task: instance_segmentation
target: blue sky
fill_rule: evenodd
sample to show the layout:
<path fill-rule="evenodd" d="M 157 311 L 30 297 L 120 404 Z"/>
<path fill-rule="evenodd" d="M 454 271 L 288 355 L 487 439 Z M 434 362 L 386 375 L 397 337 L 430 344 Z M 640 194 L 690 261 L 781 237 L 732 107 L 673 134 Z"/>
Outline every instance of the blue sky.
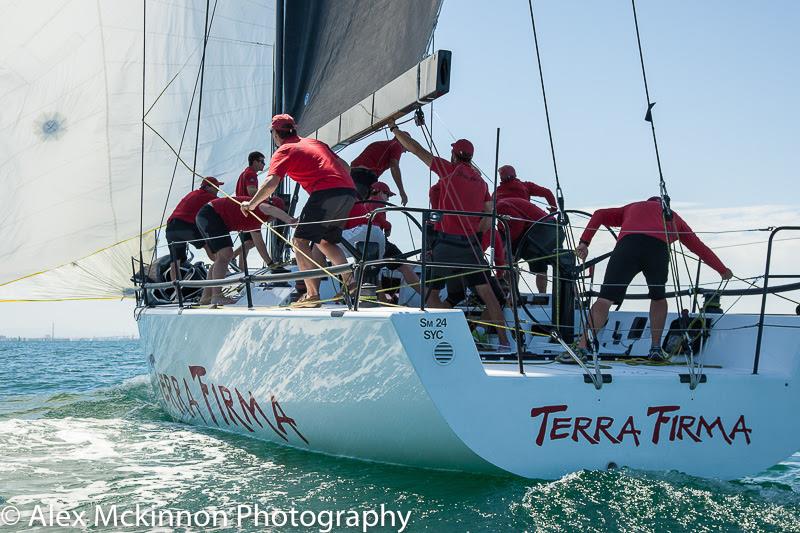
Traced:
<path fill-rule="evenodd" d="M 695 230 L 736 229 L 800 222 L 797 184 L 800 173 L 800 108 L 796 96 L 800 79 L 800 33 L 800 1 L 644 1 L 637 4 L 643 46 L 664 173 L 672 199 Z M 643 119 L 646 106 L 630 2 L 568 1 L 540 0 L 534 4 L 560 178 L 568 208 L 588 209 L 622 204 L 658 194 L 658 177 L 649 125 Z M 493 172 L 495 128 L 501 127 L 500 164 L 513 163 L 521 177 L 551 187 L 555 185 L 526 0 L 496 2 L 445 0 L 435 37 L 436 47 L 453 51 L 451 93 L 435 103 L 433 120 L 425 107 L 440 151 L 449 151 L 450 134 L 471 139 L 476 146 L 476 162 L 488 173 Z M 128 303 L 71 304 L 4 304 L 0 309 L 0 334 L 44 334 L 55 320 L 58 334 L 75 335 L 132 333 L 136 330 Z M 408 154 L 401 162 L 412 205 L 427 206 L 428 171 Z M 761 247 L 719 250 L 737 273 L 751 275 L 763 268 Z M 703 238 L 720 245 L 766 239 L 763 234 L 738 234 L 723 241 L 712 235 Z M 365 143 L 346 149 L 342 155 L 351 160 Z M 780 256 L 788 268 L 795 253 L 783 252 Z"/>

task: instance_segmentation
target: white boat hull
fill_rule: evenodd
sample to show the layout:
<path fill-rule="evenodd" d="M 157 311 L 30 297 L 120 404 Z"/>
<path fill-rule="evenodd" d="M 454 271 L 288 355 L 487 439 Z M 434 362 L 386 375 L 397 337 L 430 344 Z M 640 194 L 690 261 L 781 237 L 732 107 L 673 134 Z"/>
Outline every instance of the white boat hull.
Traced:
<path fill-rule="evenodd" d="M 782 460 L 800 448 L 800 419 L 795 412 L 800 399 L 798 339 L 792 328 L 773 328 L 766 334 L 760 374 L 752 375 L 753 331 L 719 327 L 704 350 L 706 381 L 693 390 L 680 377 L 688 372 L 686 366 L 638 367 L 615 362 L 605 365 L 613 380 L 597 391 L 578 366 L 529 363 L 521 376 L 516 363 L 482 363 L 461 311 L 434 311 L 369 309 L 357 312 L 328 309 L 305 310 L 232 308 L 216 310 L 147 309 L 138 320 L 145 353 L 151 357 L 151 377 L 165 409 L 177 419 L 328 454 L 419 467 L 487 472 L 507 472 L 531 478 L 555 478 L 571 471 L 625 466 L 644 470 L 677 470 L 696 475 L 728 479 L 756 473 Z M 727 325 L 754 321 L 751 317 L 732 317 Z M 442 347 L 446 341 L 452 348 L 452 359 Z"/>

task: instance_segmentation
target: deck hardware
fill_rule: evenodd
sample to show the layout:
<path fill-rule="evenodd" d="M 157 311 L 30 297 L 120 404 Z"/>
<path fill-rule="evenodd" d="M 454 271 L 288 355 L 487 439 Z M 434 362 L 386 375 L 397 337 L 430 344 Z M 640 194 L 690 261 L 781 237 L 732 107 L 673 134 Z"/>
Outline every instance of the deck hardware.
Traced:
<path fill-rule="evenodd" d="M 335 311 L 331 311 L 330 316 L 336 318 L 344 316 L 344 310 L 333 310 Z"/>
<path fill-rule="evenodd" d="M 686 384 L 691 383 L 691 375 L 687 373 L 679 374 L 680 383 Z M 707 383 L 707 376 L 704 374 L 700 374 L 696 378 L 699 383 Z"/>
<path fill-rule="evenodd" d="M 600 374 L 603 384 L 612 383 L 613 379 L 611 374 Z M 584 383 L 593 384 L 594 382 L 593 375 L 583 374 Z"/>
<path fill-rule="evenodd" d="M 433 355 L 437 363 L 441 365 L 446 365 L 452 362 L 455 354 L 452 344 L 446 341 L 442 341 L 444 342 L 440 342 L 435 346 Z"/>

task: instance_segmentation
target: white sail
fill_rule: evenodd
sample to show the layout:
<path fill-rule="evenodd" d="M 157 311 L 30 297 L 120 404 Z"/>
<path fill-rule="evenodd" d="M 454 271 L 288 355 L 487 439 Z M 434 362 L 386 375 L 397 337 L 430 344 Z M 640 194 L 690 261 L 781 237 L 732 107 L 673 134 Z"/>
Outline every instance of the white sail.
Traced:
<path fill-rule="evenodd" d="M 142 226 L 146 233 L 162 225 L 162 218 L 192 186 L 192 173 L 176 159 L 175 149 L 189 166 L 193 165 L 200 89 L 198 81 L 207 15 L 210 27 L 203 80 L 202 109 L 196 167 L 198 174 L 219 176 L 229 190 L 245 164 L 248 151 L 268 148 L 267 126 L 271 110 L 274 1 L 211 0 L 207 14 L 206 2 L 185 0 L 124 2 L 109 0 L 29 0 L 1 2 L 0 28 L 0 180 L 6 190 L 0 198 L 0 221 L 3 237 L 0 252 L 0 299 L 122 295 L 122 287 L 130 287 L 130 251 L 138 257 L 142 168 L 142 83 L 144 59 L 145 94 L 144 191 Z M 152 231 L 145 237 L 145 253 L 152 249 Z M 124 253 L 108 252 L 114 246 L 124 248 Z"/>

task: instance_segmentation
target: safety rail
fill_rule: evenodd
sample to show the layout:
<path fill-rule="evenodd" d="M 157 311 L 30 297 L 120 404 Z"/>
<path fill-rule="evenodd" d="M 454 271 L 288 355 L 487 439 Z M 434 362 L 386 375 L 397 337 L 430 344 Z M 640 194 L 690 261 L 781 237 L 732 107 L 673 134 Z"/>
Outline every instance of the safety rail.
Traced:
<path fill-rule="evenodd" d="M 797 278 L 797 275 L 774 275 L 770 274 L 771 260 L 773 241 L 776 234 L 782 231 L 800 231 L 800 226 L 779 226 L 772 230 L 769 237 L 764 277 L 762 293 L 762 300 L 759 318 L 755 353 L 754 357 L 753 374 L 758 374 L 758 369 L 762 343 L 766 303 L 766 299 L 768 294 L 768 284 L 770 278 L 784 278 Z"/>

